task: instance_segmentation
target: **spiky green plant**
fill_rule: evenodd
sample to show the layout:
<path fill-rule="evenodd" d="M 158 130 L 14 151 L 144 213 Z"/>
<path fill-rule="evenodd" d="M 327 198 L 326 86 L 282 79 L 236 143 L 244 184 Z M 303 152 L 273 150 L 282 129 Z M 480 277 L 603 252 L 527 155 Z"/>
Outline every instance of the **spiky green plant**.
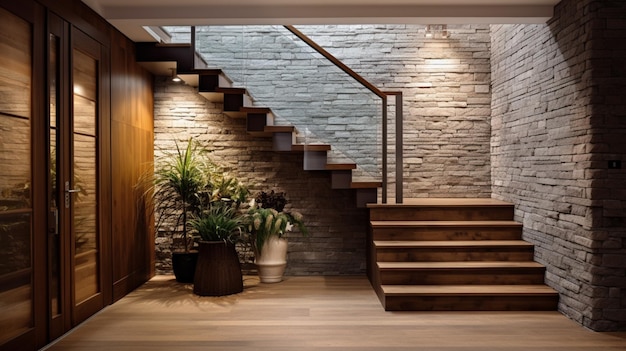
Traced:
<path fill-rule="evenodd" d="M 154 205 L 154 210 L 158 213 L 157 228 L 167 225 L 173 225 L 174 230 L 182 232 L 181 236 L 184 248 L 187 253 L 192 242 L 188 233 L 187 222 L 190 217 L 199 213 L 202 207 L 203 198 L 212 192 L 211 173 L 215 166 L 208 157 L 208 152 L 190 138 L 185 148 L 181 148 L 176 142 L 176 153 L 168 153 L 158 159 L 154 174 L 154 185 L 152 197 Z"/>
<path fill-rule="evenodd" d="M 199 216 L 188 221 L 193 229 L 203 241 L 222 241 L 235 243 L 242 230 L 243 224 L 242 219 L 235 208 L 227 203 L 214 202 L 208 210 L 202 212 Z"/>

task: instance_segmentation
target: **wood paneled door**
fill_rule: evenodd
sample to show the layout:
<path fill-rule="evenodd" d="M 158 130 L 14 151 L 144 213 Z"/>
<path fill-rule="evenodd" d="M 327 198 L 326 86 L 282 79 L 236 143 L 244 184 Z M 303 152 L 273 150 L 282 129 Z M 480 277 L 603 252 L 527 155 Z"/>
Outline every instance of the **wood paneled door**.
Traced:
<path fill-rule="evenodd" d="M 101 205 L 103 173 L 100 136 L 108 129 L 102 127 L 101 118 L 103 107 L 102 101 L 106 80 L 101 79 L 106 68 L 106 57 L 100 44 L 55 16 L 50 14 L 49 27 L 49 97 L 50 101 L 49 126 L 48 233 L 49 329 L 51 338 L 57 337 L 104 307 L 111 300 L 110 265 L 104 262 L 109 257 L 106 233 L 101 223 L 107 216 Z"/>
<path fill-rule="evenodd" d="M 36 350 L 49 343 L 109 304 L 123 296 L 148 279 L 153 271 L 154 243 L 151 214 L 136 205 L 141 196 L 134 187 L 139 176 L 151 169 L 153 142 L 153 103 L 152 76 L 136 64 L 134 44 L 79 0 L 0 0 L 0 351 Z M 115 110 L 115 124 L 113 129 L 111 110 Z"/>

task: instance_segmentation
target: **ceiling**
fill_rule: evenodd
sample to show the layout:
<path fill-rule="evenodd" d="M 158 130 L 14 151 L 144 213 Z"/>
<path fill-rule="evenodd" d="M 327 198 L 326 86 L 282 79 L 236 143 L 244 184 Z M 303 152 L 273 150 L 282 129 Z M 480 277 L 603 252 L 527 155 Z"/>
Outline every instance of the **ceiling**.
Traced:
<path fill-rule="evenodd" d="M 280 24 L 441 24 L 504 23 L 544 23 L 553 15 L 553 8 L 560 0 L 81 0 L 134 41 L 151 41 L 154 39 L 141 27 L 146 26 L 171 25 Z"/>

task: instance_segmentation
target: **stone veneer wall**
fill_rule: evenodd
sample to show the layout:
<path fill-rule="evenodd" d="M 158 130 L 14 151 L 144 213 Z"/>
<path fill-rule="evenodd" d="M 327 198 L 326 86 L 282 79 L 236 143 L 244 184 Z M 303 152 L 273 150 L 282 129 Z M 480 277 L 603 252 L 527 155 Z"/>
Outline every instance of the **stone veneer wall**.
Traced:
<path fill-rule="evenodd" d="M 623 169 L 608 169 L 608 160 L 624 160 L 626 112 L 625 82 L 626 74 L 626 5 L 620 1 L 565 0 L 555 7 L 555 16 L 545 25 L 492 25 L 492 177 L 494 197 L 515 202 L 516 218 L 524 223 L 524 237 L 536 245 L 536 259 L 547 266 L 546 282 L 560 292 L 560 311 L 583 325 L 596 330 L 626 329 L 626 189 L 626 176 Z"/>
<path fill-rule="evenodd" d="M 490 88 L 490 38 L 488 25 L 450 25 L 448 39 L 425 39 L 425 26 L 411 25 L 347 25 L 343 26 L 296 26 L 300 30 L 383 91 L 402 91 L 404 95 L 404 164 L 405 197 L 491 197 L 490 158 L 489 154 L 491 93 Z M 264 76 L 264 70 L 272 64 L 263 64 L 261 60 L 274 61 L 287 70 L 279 82 L 268 78 L 252 84 L 249 77 L 245 86 L 253 96 L 263 99 L 264 92 L 275 92 L 262 103 L 275 110 L 293 108 L 288 99 L 301 92 L 298 87 L 279 92 L 275 86 L 296 87 L 304 84 L 311 105 L 327 105 L 342 97 L 324 97 L 327 92 L 345 92 L 342 82 L 330 82 L 320 85 L 303 80 L 302 75 L 289 69 L 295 67 L 309 70 L 310 55 L 291 53 L 293 44 L 285 39 L 281 32 L 269 30 L 267 26 L 259 26 L 257 31 L 246 27 L 244 46 L 238 37 L 243 31 L 235 27 L 217 30 L 199 28 L 197 48 L 211 65 L 217 65 L 234 76 L 240 76 L 243 69 L 248 77 Z M 244 57 L 243 62 L 224 58 L 227 43 L 232 43 L 232 52 L 260 43 L 262 52 L 249 52 L 236 57 Z M 302 128 L 316 112 L 310 112 L 308 116 L 281 115 L 282 121 Z M 366 123 L 358 111 L 352 118 L 346 118 L 347 129 Z M 374 159 L 380 158 L 380 149 L 359 150 L 360 157 Z M 390 170 L 395 170 L 392 138 L 390 150 Z M 183 27 L 173 31 L 175 36 L 188 37 Z M 394 173 L 390 177 L 390 198 L 394 195 Z M 219 53 L 212 53 L 212 45 L 219 43 Z M 334 119 L 330 123 L 340 131 L 339 123 Z"/>
<path fill-rule="evenodd" d="M 490 197 L 489 139 L 490 135 L 490 100 L 489 27 L 484 26 L 453 26 L 450 39 L 424 39 L 424 26 L 349 26 L 299 27 L 318 34 L 312 36 L 355 70 L 385 90 L 400 90 L 404 91 L 405 129 L 405 197 Z M 329 176 L 323 172 L 302 172 L 302 156 L 271 152 L 271 142 L 246 135 L 244 121 L 232 119 L 222 114 L 222 105 L 206 101 L 188 86 L 173 84 L 158 78 L 155 89 L 155 149 L 174 149 L 174 140 L 185 140 L 190 136 L 200 139 L 214 152 L 215 159 L 251 186 L 253 192 L 270 189 L 287 192 L 292 209 L 302 212 L 312 235 L 304 239 L 294 236 L 290 242 L 288 274 L 360 274 L 365 272 L 365 250 L 367 210 L 355 208 L 354 194 L 347 190 L 331 190 Z M 170 270 L 168 238 L 157 237 L 157 269 L 162 273 Z M 298 66 L 299 55 L 277 52 L 276 57 L 264 52 L 263 57 L 269 60 L 289 58 L 288 66 Z M 272 39 L 266 28 L 257 39 L 270 44 Z M 298 83 L 297 75 L 285 75 L 285 79 Z M 380 157 L 375 149 L 369 150 L 371 158 Z M 288 93 L 275 95 L 277 104 Z M 310 94 L 310 104 L 316 104 L 316 94 Z M 173 34 L 185 36 L 184 31 L 177 30 Z M 261 73 L 263 67 L 248 67 Z M 330 84 L 325 90 L 331 91 L 336 88 Z M 268 81 L 268 90 L 272 90 L 272 81 Z M 284 123 L 295 123 L 286 117 Z M 259 91 L 250 91 L 256 97 Z M 249 37 L 255 32 L 247 30 Z"/>
<path fill-rule="evenodd" d="M 226 172 L 236 177 L 249 186 L 252 193 L 271 190 L 286 192 L 289 203 L 285 209 L 302 212 L 310 235 L 303 237 L 294 232 L 289 235 L 289 260 L 286 275 L 312 275 L 363 274 L 365 270 L 365 242 L 367 226 L 367 210 L 356 208 L 355 194 L 349 190 L 331 190 L 330 185 L 330 175 L 324 172 L 307 172 L 302 169 L 303 155 L 273 152 L 271 138 L 255 138 L 245 133 L 245 120 L 229 118 L 222 113 L 222 104 L 211 103 L 196 93 L 196 89 L 182 84 L 173 83 L 165 78 L 157 78 L 155 85 L 155 159 L 162 151 L 175 151 L 175 141 L 184 143 L 192 136 L 212 152 L 212 159 L 224 167 Z M 156 239 L 156 265 L 157 273 L 171 272 L 170 245 L 168 237 L 158 235 Z"/>

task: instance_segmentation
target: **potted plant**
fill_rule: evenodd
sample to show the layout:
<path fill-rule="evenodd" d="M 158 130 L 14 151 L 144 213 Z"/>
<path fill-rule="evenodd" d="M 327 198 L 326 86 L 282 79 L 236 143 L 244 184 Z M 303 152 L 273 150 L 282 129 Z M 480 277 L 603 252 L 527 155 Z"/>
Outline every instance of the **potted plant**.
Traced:
<path fill-rule="evenodd" d="M 193 248 L 193 238 L 189 235 L 188 224 L 188 219 L 195 215 L 199 214 L 203 201 L 212 194 L 211 176 L 212 170 L 216 167 L 208 157 L 208 152 L 190 138 L 185 148 L 181 148 L 176 142 L 176 152 L 166 154 L 156 160 L 154 173 L 145 177 L 142 181 L 152 183 L 144 193 L 144 197 L 149 199 L 152 210 L 157 214 L 156 231 L 164 231 L 171 236 L 172 250 L 172 267 L 177 281 L 185 283 L 193 282 L 195 267 L 198 253 Z"/>
<path fill-rule="evenodd" d="M 261 282 L 266 283 L 275 283 L 281 281 L 286 267 L 286 261 L 288 246 L 287 240 L 284 236 L 286 232 L 291 231 L 294 225 L 298 226 L 301 233 L 306 234 L 307 232 L 300 213 L 296 212 L 291 213 L 283 212 L 284 207 L 287 202 L 284 193 L 276 193 L 273 191 L 269 193 L 262 192 L 258 194 L 248 211 L 248 230 L 252 238 L 255 255 L 255 262 Z"/>
<path fill-rule="evenodd" d="M 189 222 L 199 239 L 199 254 L 194 279 L 194 293 L 203 296 L 220 296 L 243 292 L 243 279 L 238 255 L 235 249 L 235 242 L 239 240 L 243 224 L 241 217 L 231 201 L 217 201 L 210 204 L 210 208 Z"/>

